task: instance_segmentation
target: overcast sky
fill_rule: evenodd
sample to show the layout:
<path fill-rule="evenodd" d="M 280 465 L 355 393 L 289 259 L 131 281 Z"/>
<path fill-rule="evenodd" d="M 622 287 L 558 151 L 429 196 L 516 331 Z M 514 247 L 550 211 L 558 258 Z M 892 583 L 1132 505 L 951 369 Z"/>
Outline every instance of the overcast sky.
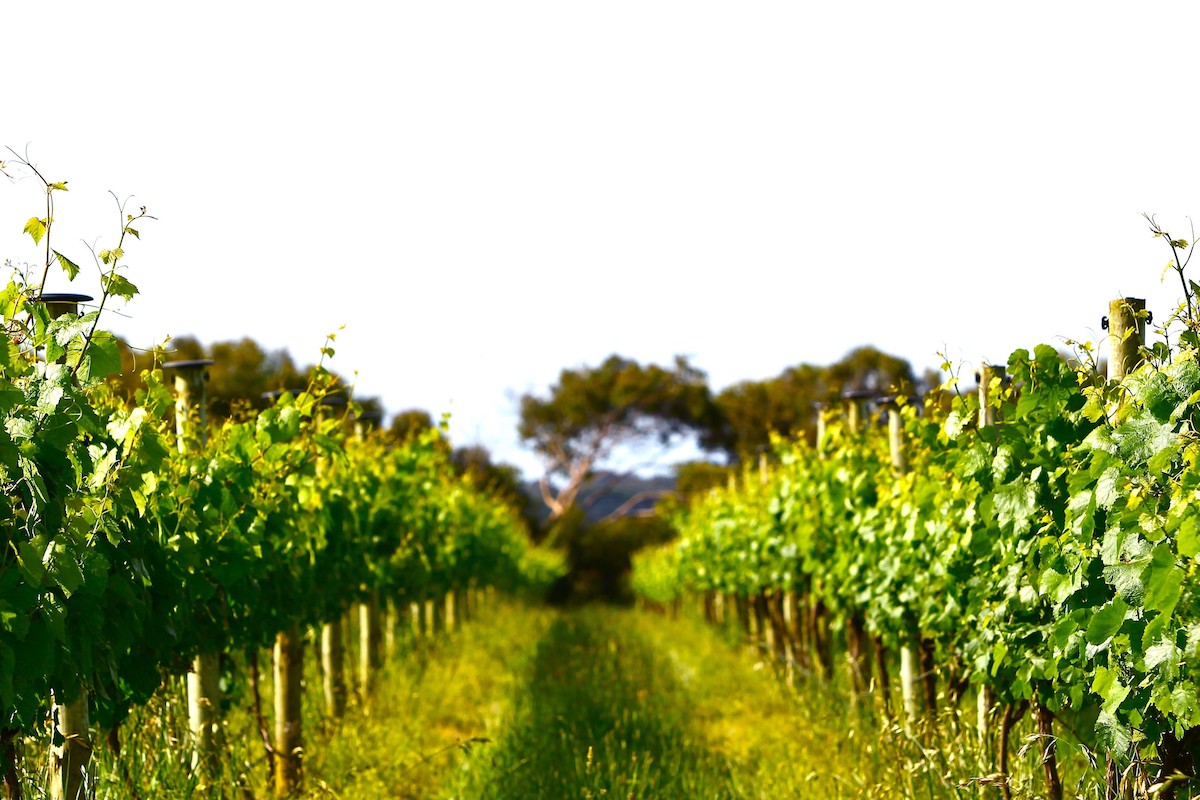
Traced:
<path fill-rule="evenodd" d="M 1180 296 L 1159 280 L 1169 254 L 1138 216 L 1148 210 L 1179 236 L 1200 211 L 1195 39 L 1200 7 L 1193 3 L 654 2 L 344 2 L 30 3 L 3 6 L 1 143 L 26 153 L 51 179 L 70 181 L 58 207 L 57 243 L 81 261 L 85 242 L 114 243 L 116 217 L 109 189 L 158 217 L 128 249 L 129 276 L 143 292 L 110 327 L 143 347 L 182 333 L 209 341 L 247 336 L 313 362 L 325 333 L 345 324 L 333 365 L 395 411 L 415 406 L 450 414 L 456 444 L 481 443 L 532 473 L 538 465 L 515 441 L 516 395 L 545 390 L 563 367 L 595 364 L 611 353 L 660 362 L 685 353 L 717 386 L 771 376 L 797 362 L 827 363 L 865 342 L 909 358 L 918 370 L 939 364 L 939 350 L 969 363 L 1005 359 L 1014 347 L 1100 336 L 1099 319 L 1114 296 L 1141 296 L 1162 319 Z M 0 258 L 38 259 L 21 228 L 40 208 L 32 181 L 0 182 Z M 78 287 L 97 289 L 92 273 Z"/>

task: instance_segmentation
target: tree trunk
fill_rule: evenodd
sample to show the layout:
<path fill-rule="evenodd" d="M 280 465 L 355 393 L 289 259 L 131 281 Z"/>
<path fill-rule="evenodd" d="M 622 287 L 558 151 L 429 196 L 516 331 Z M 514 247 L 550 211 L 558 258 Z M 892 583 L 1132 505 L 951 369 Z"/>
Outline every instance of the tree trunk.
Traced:
<path fill-rule="evenodd" d="M 774 645 L 772 631 L 768 622 L 766 594 L 760 593 L 752 596 L 751 600 L 754 618 L 757 645 L 770 652 Z"/>
<path fill-rule="evenodd" d="M 937 676 L 934 655 L 933 641 L 927 638 L 919 637 L 918 651 L 922 682 L 924 693 L 926 716 L 931 719 L 936 719 L 938 710 L 937 694 Z"/>
<path fill-rule="evenodd" d="M 187 676 L 189 719 L 193 750 L 192 767 L 205 781 L 212 780 L 216 773 L 219 756 L 219 715 L 221 699 L 220 684 L 220 662 L 219 653 L 202 653 L 195 657 Z"/>
<path fill-rule="evenodd" d="M 1009 740 L 1012 728 L 1025 712 L 1026 707 L 1024 703 L 1019 709 L 1007 704 L 1002 712 L 998 750 L 998 772 L 1001 776 L 1001 791 L 1005 800 L 1012 800 L 1012 791 L 1009 782 L 1010 775 L 1009 766 Z"/>
<path fill-rule="evenodd" d="M 703 613 L 704 618 L 707 623 L 712 624 L 716 622 L 715 607 L 715 593 L 711 590 L 706 590 L 702 593 Z"/>
<path fill-rule="evenodd" d="M 0 733 L 0 756 L 3 760 L 3 769 L 4 781 L 8 800 L 23 800 L 23 792 L 20 784 L 18 771 L 19 761 L 17 746 L 17 741 L 20 731 L 16 729 L 2 729 Z"/>
<path fill-rule="evenodd" d="M 261 683 L 259 667 L 259 654 L 257 648 L 251 650 L 249 656 L 251 672 L 250 676 L 254 717 L 263 744 L 267 770 L 267 782 L 269 783 L 273 780 L 274 772 L 274 750 L 269 732 L 262 709 L 262 700 Z"/>
<path fill-rule="evenodd" d="M 805 670 L 811 669 L 809 624 L 810 616 L 808 612 L 808 599 L 806 594 L 797 594 L 794 590 L 787 594 L 791 607 L 791 635 L 794 643 L 793 654 L 800 669 Z"/>
<path fill-rule="evenodd" d="M 1116 762 L 1112 755 L 1108 754 L 1106 758 L 1105 783 L 1105 800 L 1121 800 L 1121 775 Z"/>
<path fill-rule="evenodd" d="M 335 719 L 340 719 L 345 715 L 347 696 L 344 666 L 345 661 L 343 628 L 341 619 L 325 623 L 322 627 L 321 658 L 324 696 L 327 714 Z"/>
<path fill-rule="evenodd" d="M 823 603 L 819 599 L 810 606 L 811 619 L 810 628 L 813 644 L 812 649 L 815 655 L 814 663 L 818 665 L 821 677 L 827 679 L 833 676 L 833 667 L 832 640 L 830 633 L 828 615 Z"/>
<path fill-rule="evenodd" d="M 81 688 L 76 699 L 67 703 L 54 702 L 52 710 L 53 735 L 54 742 L 51 748 L 49 797 L 53 800 L 85 800 L 93 796 L 94 784 L 89 772 L 92 745 L 89 728 L 88 697 L 86 690 Z"/>
<path fill-rule="evenodd" d="M 303 660 L 303 642 L 298 627 L 293 625 L 286 631 L 277 634 L 274 655 L 275 729 L 275 772 L 274 789 L 277 797 L 288 797 L 297 791 L 300 785 L 302 773 L 303 741 L 301 707 Z"/>
<path fill-rule="evenodd" d="M 1158 748 L 1161 762 L 1156 781 L 1162 783 L 1174 776 L 1182 776 L 1188 779 L 1196 778 L 1197 772 L 1196 758 L 1200 756 L 1200 727 L 1188 729 L 1180 739 L 1169 732 L 1165 734 Z M 1172 800 L 1176 794 L 1176 783 L 1168 783 L 1159 795 L 1160 800 Z"/>
<path fill-rule="evenodd" d="M 418 603 L 410 602 L 409 607 L 412 624 L 413 635 L 415 639 L 420 639 L 423 632 L 422 608 Z"/>
<path fill-rule="evenodd" d="M 855 695 L 860 695 L 865 692 L 870 680 L 870 667 L 866 655 L 866 643 L 861 621 L 856 615 L 852 615 L 846 620 L 845 632 L 852 689 Z"/>
<path fill-rule="evenodd" d="M 749 604 L 747 598 L 739 594 L 735 596 L 735 603 L 738 623 L 743 633 L 749 635 L 751 631 Z"/>
<path fill-rule="evenodd" d="M 886 719 L 891 721 L 893 717 L 891 705 L 890 684 L 887 662 L 887 654 L 880 637 L 872 637 L 872 644 L 875 657 L 876 673 L 878 677 L 878 688 L 882 701 L 882 706 Z"/>
<path fill-rule="evenodd" d="M 1057 742 L 1053 733 L 1053 715 L 1040 701 L 1035 708 L 1035 719 L 1039 741 L 1039 745 L 1043 750 L 1042 764 L 1045 777 L 1047 795 L 1050 800 L 1063 800 L 1063 786 L 1060 779 L 1057 766 L 1056 747 Z"/>
<path fill-rule="evenodd" d="M 141 800 L 128 764 L 126 760 L 122 758 L 122 749 L 120 739 L 119 727 L 111 727 L 107 733 L 107 743 L 115 761 L 118 766 L 130 800 Z"/>

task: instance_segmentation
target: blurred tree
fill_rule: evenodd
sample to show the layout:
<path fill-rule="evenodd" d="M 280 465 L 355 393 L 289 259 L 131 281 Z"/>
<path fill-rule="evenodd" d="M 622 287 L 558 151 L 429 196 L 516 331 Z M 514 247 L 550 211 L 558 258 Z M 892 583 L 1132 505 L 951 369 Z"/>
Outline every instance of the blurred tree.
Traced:
<path fill-rule="evenodd" d="M 706 448 L 723 451 L 732 459 L 754 454 L 768 447 L 771 432 L 791 437 L 815 427 L 814 403 L 826 399 L 825 368 L 804 364 L 785 369 L 778 377 L 760 381 L 745 381 L 728 387 L 717 395 L 716 402 L 719 411 L 718 424 L 708 431 L 702 441 Z"/>
<path fill-rule="evenodd" d="M 435 427 L 434 420 L 428 411 L 414 408 L 399 412 L 392 417 L 389 430 L 396 439 L 402 442 L 407 442 L 425 431 Z"/>
<path fill-rule="evenodd" d="M 882 395 L 899 392 L 911 393 L 917 385 L 910 362 L 865 345 L 851 351 L 839 361 L 826 367 L 803 364 L 787 368 L 778 376 L 762 381 L 747 381 L 732 385 L 717 395 L 716 402 L 719 413 L 713 426 L 704 432 L 702 443 L 707 449 L 723 451 L 733 460 L 751 457 L 768 449 L 772 432 L 787 437 L 805 435 L 812 442 L 815 438 L 816 418 L 815 403 L 839 400 L 844 391 L 867 391 Z"/>
<path fill-rule="evenodd" d="M 519 435 L 545 460 L 546 470 L 540 481 L 541 497 L 550 511 L 549 519 L 552 524 L 574 506 L 579 492 L 590 474 L 621 445 L 638 445 L 654 440 L 665 446 L 680 435 L 710 429 L 716 422 L 716 410 L 703 372 L 692 367 L 684 357 L 677 357 L 672 369 L 652 364 L 648 366 L 613 354 L 597 368 L 564 369 L 547 399 L 530 394 L 521 397 Z"/>
<path fill-rule="evenodd" d="M 676 495 L 679 502 L 685 505 L 694 497 L 704 493 L 713 488 L 726 485 L 736 470 L 730 467 L 703 461 L 694 461 L 679 464 L 675 466 L 676 480 Z"/>
<path fill-rule="evenodd" d="M 493 462 L 489 451 L 482 444 L 456 448 L 451 455 L 452 463 L 476 486 L 490 493 L 510 507 L 525 520 L 531 536 L 539 530 L 539 519 L 533 508 L 533 500 L 523 488 L 520 469 L 510 464 Z"/>
<path fill-rule="evenodd" d="M 838 399 L 844 391 L 872 392 L 878 395 L 898 393 L 911 393 L 915 387 L 916 381 L 911 364 L 901 357 L 890 355 L 871 346 L 863 346 L 854 349 L 841 359 L 825 369 L 823 379 L 827 394 L 823 399 L 828 402 Z"/>
<path fill-rule="evenodd" d="M 227 418 L 239 408 L 265 408 L 268 402 L 261 397 L 265 392 L 303 389 L 307 384 L 314 366 L 298 367 L 285 349 L 269 351 L 248 336 L 236 341 L 215 342 L 206 348 L 195 336 L 185 335 L 172 338 L 166 346 L 147 351 L 134 349 L 123 343 L 122 352 L 123 373 L 114 379 L 129 398 L 141 384 L 140 371 L 165 362 L 211 358 L 215 362 L 209 371 L 207 394 L 210 414 L 215 418 Z M 366 411 L 382 412 L 382 403 L 377 397 L 356 397 L 355 401 Z M 337 382 L 346 387 L 346 382 L 339 377 Z"/>

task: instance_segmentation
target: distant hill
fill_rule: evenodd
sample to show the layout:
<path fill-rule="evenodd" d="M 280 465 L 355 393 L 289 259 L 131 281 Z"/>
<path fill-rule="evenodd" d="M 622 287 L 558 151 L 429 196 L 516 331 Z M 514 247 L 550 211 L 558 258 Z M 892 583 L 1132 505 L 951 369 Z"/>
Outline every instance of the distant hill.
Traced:
<path fill-rule="evenodd" d="M 580 508 L 584 509 L 586 519 L 590 522 L 597 522 L 611 515 L 640 494 L 648 495 L 626 509 L 623 515 L 636 515 L 652 511 L 661 494 L 654 494 L 674 491 L 677 479 L 673 476 L 656 476 L 645 478 L 634 476 L 620 476 L 614 473 L 597 472 L 584 485 L 579 494 L 577 502 Z M 522 486 L 536 508 L 539 521 L 544 522 L 549 513 L 541 499 L 538 481 L 528 481 Z"/>

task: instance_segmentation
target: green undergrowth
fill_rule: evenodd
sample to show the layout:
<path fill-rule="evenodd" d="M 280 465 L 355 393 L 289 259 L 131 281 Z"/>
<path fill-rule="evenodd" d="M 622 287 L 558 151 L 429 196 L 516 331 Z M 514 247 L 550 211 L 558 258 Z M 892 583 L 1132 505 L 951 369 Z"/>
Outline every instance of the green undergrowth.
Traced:
<path fill-rule="evenodd" d="M 588 609 L 562 615 L 550 628 L 539 645 L 526 685 L 519 692 L 512 721 L 502 739 L 473 758 L 458 797 L 494 800 L 561 800 L 565 798 L 721 798 L 737 796 L 726 760 L 709 750 L 691 726 L 689 697 L 656 648 L 638 631 L 625 627 L 632 617 L 601 609 Z"/>
<path fill-rule="evenodd" d="M 742 798 L 906 798 L 928 800 L 1003 797 L 996 781 L 995 740 L 981 741 L 976 731 L 973 696 L 966 699 L 962 712 L 944 710 L 936 721 L 907 724 L 884 713 L 878 694 L 855 700 L 848 689 L 848 672 L 841 669 L 831 681 L 798 672 L 788 673 L 770 653 L 747 644 L 733 628 L 715 628 L 691 616 L 673 620 L 660 615 L 633 614 L 623 625 L 639 633 L 658 650 L 674 670 L 692 702 L 693 727 L 713 751 L 727 760 Z M 1011 733 L 1010 786 L 1013 798 L 1041 798 L 1045 796 L 1041 754 L 1046 743 L 1036 738 L 1029 715 Z M 1061 738 L 1057 743 L 1059 765 L 1067 797 L 1102 798 L 1101 772 L 1091 768 L 1089 754 L 1060 723 Z M 891 707 L 901 708 L 896 676 L 892 677 Z"/>
<path fill-rule="evenodd" d="M 704 799 L 851 798 L 1000 798 L 992 754 L 980 742 L 969 719 L 946 714 L 935 725 L 890 723 L 872 699 L 852 701 L 839 679 L 831 682 L 778 671 L 773 659 L 741 642 L 733 632 L 708 626 L 700 621 L 607 608 L 589 608 L 563 614 L 549 629 L 539 646 L 502 738 L 473 752 L 453 796 L 458 800 L 535 798 Z M 1044 797 L 1040 750 L 1027 719 L 1013 731 L 1012 797 Z M 1085 753 L 1065 738 L 1059 742 L 1060 766 L 1069 797 L 1101 797 Z"/>
<path fill-rule="evenodd" d="M 353 681 L 347 715 L 337 724 L 325 717 L 315 643 L 307 652 L 303 707 L 307 753 L 304 763 L 304 789 L 298 798 L 345 798 L 351 800 L 436 798 L 472 749 L 487 741 L 510 713 L 508 704 L 543 631 L 550 625 L 552 611 L 502 600 L 456 631 L 421 640 L 404 634 L 397 643 L 396 652 L 380 674 L 369 708 L 359 701 Z M 226 715 L 223 775 L 211 786 L 200 785 L 192 769 L 187 741 L 187 708 L 181 680 L 175 679 L 146 705 L 135 710 L 120 732 L 121 758 L 117 760 L 103 735 L 97 734 L 94 755 L 99 800 L 150 800 L 154 798 L 197 800 L 272 797 L 266 753 L 253 710 L 253 696 L 244 680 Z M 45 741 L 29 740 L 24 745 L 24 781 L 26 798 L 43 797 L 47 757 Z M 270 730 L 273 706 L 268 653 L 261 656 L 263 715 Z M 347 654 L 348 678 L 353 667 L 352 654 Z"/>
<path fill-rule="evenodd" d="M 935 726 L 890 724 L 872 699 L 851 700 L 840 675 L 831 682 L 779 671 L 770 655 L 750 647 L 731 629 L 708 626 L 703 621 L 600 606 L 562 612 L 502 600 L 460 630 L 430 639 L 402 638 L 381 677 L 369 708 L 354 699 L 340 724 L 325 721 L 316 657 L 309 658 L 304 703 L 307 746 L 303 798 L 462 800 L 591 800 L 595 799 L 772 800 L 779 798 L 1001 798 L 1000 789 L 988 779 L 995 772 L 994 757 L 980 742 L 970 719 L 944 714 Z M 227 713 L 224 773 L 215 786 L 199 786 L 190 767 L 182 686 L 178 682 L 136 711 L 120 732 L 121 759 L 99 735 L 95 753 L 100 800 L 271 798 L 265 754 L 245 681 Z M 1044 797 L 1040 751 L 1027 718 L 1013 731 L 1013 798 Z M 1102 798 L 1086 754 L 1063 724 L 1058 756 L 1068 797 Z M 42 797 L 46 759 L 44 742 L 25 743 L 26 797 Z M 262 708 L 269 726 L 272 712 L 268 659 L 264 655 Z"/>

